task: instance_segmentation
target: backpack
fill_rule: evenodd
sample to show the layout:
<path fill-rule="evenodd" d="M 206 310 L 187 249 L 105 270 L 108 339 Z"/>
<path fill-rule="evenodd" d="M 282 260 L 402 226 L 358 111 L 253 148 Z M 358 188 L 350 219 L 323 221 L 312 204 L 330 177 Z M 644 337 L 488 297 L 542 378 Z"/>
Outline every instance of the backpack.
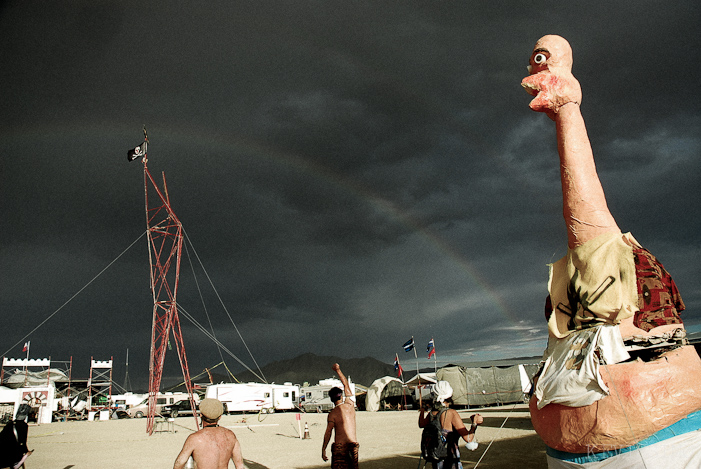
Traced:
<path fill-rule="evenodd" d="M 448 454 L 447 442 L 442 430 L 442 426 L 440 422 L 441 415 L 448 409 L 443 409 L 435 416 L 429 414 L 429 422 L 423 429 L 421 440 L 421 454 L 424 459 L 429 462 L 436 462 L 446 458 Z"/>

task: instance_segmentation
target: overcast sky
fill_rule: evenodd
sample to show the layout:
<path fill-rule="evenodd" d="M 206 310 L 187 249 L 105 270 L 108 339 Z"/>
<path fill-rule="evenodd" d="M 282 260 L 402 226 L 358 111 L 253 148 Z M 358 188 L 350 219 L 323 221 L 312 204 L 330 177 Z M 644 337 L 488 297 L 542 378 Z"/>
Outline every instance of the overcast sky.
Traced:
<path fill-rule="evenodd" d="M 573 72 L 583 86 L 583 111 L 609 205 L 619 225 L 655 254 L 675 278 L 688 309 L 681 315 L 689 327 L 701 323 L 700 70 L 699 1 L 547 2 L 218 1 L 202 2 L 87 1 L 36 2 L 23 0 L 0 3 L 0 309 L 2 316 L 1 353 L 21 359 L 23 343 L 31 339 L 31 358 L 74 359 L 74 375 L 88 377 L 90 357 L 116 360 L 114 380 L 122 384 L 129 348 L 129 376 L 141 386 L 147 380 L 152 313 L 144 204 L 143 163 L 126 161 L 126 151 L 141 142 L 144 123 L 150 138 L 148 168 L 158 181 L 165 172 L 172 205 L 192 242 L 183 261 L 178 302 L 206 328 L 212 322 L 218 339 L 248 366 L 268 363 L 308 352 L 349 358 L 369 356 L 391 363 L 397 352 L 405 369 L 414 369 L 414 357 L 400 348 L 412 335 L 416 340 L 421 366 L 427 366 L 425 344 L 434 337 L 440 364 L 542 354 L 547 338 L 544 311 L 548 265 L 566 253 L 554 123 L 526 107 L 531 98 L 520 86 L 533 45 L 545 33 L 567 37 L 574 51 Z M 192 376 L 221 361 L 215 344 L 183 317 L 183 333 Z M 175 348 L 167 353 L 168 373 L 178 375 Z M 242 369 L 233 357 L 223 354 L 231 370 Z M 190 269 L 200 261 L 207 272 Z"/>

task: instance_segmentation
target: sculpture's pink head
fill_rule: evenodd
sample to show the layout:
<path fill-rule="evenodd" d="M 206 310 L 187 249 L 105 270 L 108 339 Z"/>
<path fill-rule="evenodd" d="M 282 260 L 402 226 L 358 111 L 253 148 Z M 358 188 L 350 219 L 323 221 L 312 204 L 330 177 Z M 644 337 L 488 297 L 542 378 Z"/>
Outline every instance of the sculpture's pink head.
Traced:
<path fill-rule="evenodd" d="M 556 35 L 547 35 L 538 40 L 530 57 L 528 69 L 530 75 L 546 71 L 557 74 L 562 73 L 562 71 L 571 73 L 572 63 L 572 50 L 568 41 L 561 37 Z"/>
<path fill-rule="evenodd" d="M 562 105 L 572 102 L 581 103 L 581 90 L 578 83 L 571 73 L 573 60 L 572 55 L 572 50 L 567 40 L 557 35 L 546 35 L 537 41 L 529 60 L 529 76 L 523 79 L 521 84 L 527 92 L 535 97 L 528 106 L 539 112 L 546 112 L 552 119 Z"/>

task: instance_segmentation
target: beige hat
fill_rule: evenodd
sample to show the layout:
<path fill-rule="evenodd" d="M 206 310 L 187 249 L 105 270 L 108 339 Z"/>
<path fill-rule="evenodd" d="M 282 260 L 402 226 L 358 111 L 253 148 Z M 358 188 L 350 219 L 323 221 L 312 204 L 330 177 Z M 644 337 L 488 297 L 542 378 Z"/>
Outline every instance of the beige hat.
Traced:
<path fill-rule="evenodd" d="M 210 420 L 216 420 L 222 415 L 223 411 L 223 404 L 217 399 L 207 398 L 202 400 L 199 406 L 199 409 L 202 416 Z"/>

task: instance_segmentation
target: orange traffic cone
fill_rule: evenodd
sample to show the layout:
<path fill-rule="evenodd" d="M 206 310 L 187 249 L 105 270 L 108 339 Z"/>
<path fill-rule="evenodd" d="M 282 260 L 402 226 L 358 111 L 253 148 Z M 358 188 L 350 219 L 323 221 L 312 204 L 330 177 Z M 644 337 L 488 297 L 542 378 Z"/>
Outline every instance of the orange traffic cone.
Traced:
<path fill-rule="evenodd" d="M 303 439 L 311 439 L 309 431 L 308 424 L 305 422 L 304 434 Z"/>

